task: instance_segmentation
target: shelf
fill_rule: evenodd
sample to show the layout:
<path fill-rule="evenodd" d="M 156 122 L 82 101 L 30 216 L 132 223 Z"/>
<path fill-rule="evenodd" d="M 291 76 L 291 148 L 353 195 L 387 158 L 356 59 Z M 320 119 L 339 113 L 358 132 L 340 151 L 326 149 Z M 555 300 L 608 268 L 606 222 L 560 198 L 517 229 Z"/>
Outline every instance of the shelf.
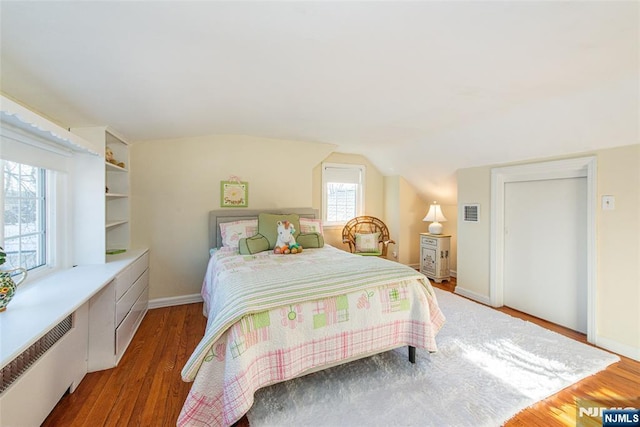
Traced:
<path fill-rule="evenodd" d="M 106 229 L 108 229 L 121 225 L 128 223 L 128 221 L 126 220 L 114 220 L 106 223 Z"/>
<path fill-rule="evenodd" d="M 72 133 L 96 144 L 99 148 L 99 156 L 94 158 L 86 168 L 91 174 L 91 179 L 81 183 L 87 195 L 81 202 L 82 206 L 86 205 L 91 214 L 86 220 L 77 222 L 78 235 L 87 235 L 87 239 L 81 239 L 74 252 L 78 264 L 90 264 L 107 261 L 106 250 L 115 248 L 129 249 L 131 229 L 131 187 L 129 169 L 130 165 L 129 146 L 125 140 L 105 126 L 86 127 L 72 128 Z M 106 161 L 107 147 L 113 154 L 114 159 L 126 167 L 121 167 L 116 164 Z"/>
<path fill-rule="evenodd" d="M 107 171 L 110 172 L 112 171 L 117 172 L 128 172 L 128 170 L 127 169 L 108 162 L 105 162 L 106 168 Z"/>

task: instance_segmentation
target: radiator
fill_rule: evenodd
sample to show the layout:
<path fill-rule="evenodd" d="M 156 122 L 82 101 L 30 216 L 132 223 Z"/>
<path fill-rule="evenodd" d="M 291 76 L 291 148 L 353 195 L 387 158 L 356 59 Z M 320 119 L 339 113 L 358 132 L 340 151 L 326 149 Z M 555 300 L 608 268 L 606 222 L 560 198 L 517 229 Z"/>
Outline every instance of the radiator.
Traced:
<path fill-rule="evenodd" d="M 39 359 L 57 342 L 66 334 L 71 330 L 73 326 L 72 315 L 71 314 L 59 323 L 42 337 L 14 359 L 0 371 L 0 396 L 12 384 L 19 379 L 24 372 Z"/>
<path fill-rule="evenodd" d="M 0 384 L 0 426 L 33 426 L 40 425 L 66 392 L 73 392 L 87 372 L 88 320 L 88 302 L 81 306 L 72 314 L 62 319 L 59 323 L 52 325 L 46 333 L 1 369 Z"/>

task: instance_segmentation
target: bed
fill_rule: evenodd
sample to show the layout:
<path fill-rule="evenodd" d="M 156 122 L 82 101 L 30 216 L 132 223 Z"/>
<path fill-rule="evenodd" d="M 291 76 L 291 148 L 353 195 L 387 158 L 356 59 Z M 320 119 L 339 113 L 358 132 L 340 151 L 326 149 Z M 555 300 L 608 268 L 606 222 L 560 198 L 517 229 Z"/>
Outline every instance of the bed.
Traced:
<path fill-rule="evenodd" d="M 205 335 L 182 370 L 183 381 L 194 382 L 177 421 L 178 426 L 228 426 L 239 420 L 252 406 L 255 391 L 263 387 L 399 347 L 408 346 L 410 359 L 415 357 L 415 347 L 433 352 L 437 350 L 435 337 L 445 320 L 437 304 L 435 294 L 427 278 L 410 267 L 380 258 L 355 255 L 327 245 L 314 249 L 305 248 L 300 254 L 276 255 L 272 250 L 241 256 L 232 239 L 243 237 L 241 232 L 229 239 L 229 229 L 254 222 L 260 212 L 274 214 L 293 214 L 305 221 L 314 221 L 317 211 L 307 207 L 274 211 L 218 210 L 210 212 L 209 227 L 211 254 L 202 287 L 203 313 L 208 319 Z M 256 231 L 247 228 L 245 237 Z"/>

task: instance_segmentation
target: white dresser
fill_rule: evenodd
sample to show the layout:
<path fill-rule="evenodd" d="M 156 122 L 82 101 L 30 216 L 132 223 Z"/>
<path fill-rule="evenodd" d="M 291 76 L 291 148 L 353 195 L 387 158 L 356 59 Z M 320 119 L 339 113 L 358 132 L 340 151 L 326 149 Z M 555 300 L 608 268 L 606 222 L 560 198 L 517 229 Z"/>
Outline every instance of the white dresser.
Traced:
<path fill-rule="evenodd" d="M 91 372 L 111 368 L 117 365 L 131 341 L 147 310 L 148 305 L 149 263 L 149 254 L 146 250 L 116 275 L 114 279 L 90 300 L 89 310 L 90 318 L 101 319 L 101 321 L 90 321 L 89 328 L 88 371 Z"/>
<path fill-rule="evenodd" d="M 437 283 L 441 283 L 443 280 L 450 281 L 450 276 L 449 258 L 450 252 L 450 235 L 436 235 L 428 233 L 420 233 L 420 272 Z"/>

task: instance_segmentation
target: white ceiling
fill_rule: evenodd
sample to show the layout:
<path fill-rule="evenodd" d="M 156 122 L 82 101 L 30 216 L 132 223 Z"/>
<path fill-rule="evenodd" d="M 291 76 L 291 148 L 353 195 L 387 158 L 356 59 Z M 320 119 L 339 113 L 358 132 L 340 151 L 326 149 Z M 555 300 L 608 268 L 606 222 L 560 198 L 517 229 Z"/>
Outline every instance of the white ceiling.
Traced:
<path fill-rule="evenodd" d="M 336 144 L 336 151 L 364 154 L 386 175 L 402 175 L 425 196 L 452 202 L 456 199 L 454 175 L 457 168 L 566 154 L 639 142 L 640 80 L 640 3 L 636 1 L 550 1 L 278 2 L 141 1 L 137 2 L 1 2 L 1 91 L 66 126 L 109 125 L 133 141 L 217 134 L 238 134 Z"/>

